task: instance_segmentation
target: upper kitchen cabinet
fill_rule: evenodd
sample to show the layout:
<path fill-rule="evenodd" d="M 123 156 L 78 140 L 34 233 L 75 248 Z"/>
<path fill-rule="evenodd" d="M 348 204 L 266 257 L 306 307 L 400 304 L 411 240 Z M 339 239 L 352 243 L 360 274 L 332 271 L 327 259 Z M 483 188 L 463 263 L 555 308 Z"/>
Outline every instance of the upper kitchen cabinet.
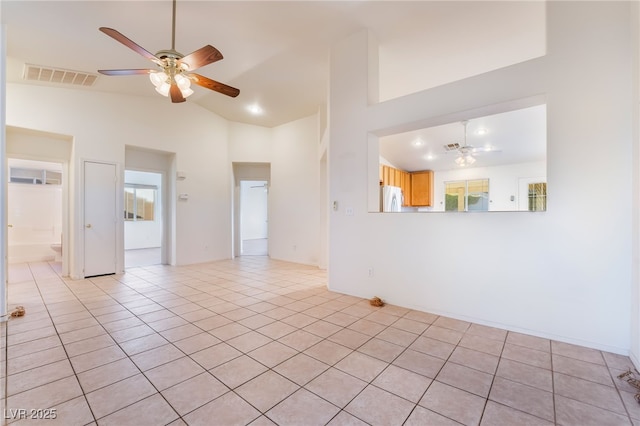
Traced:
<path fill-rule="evenodd" d="M 383 186 L 394 186 L 402 188 L 403 198 L 403 206 L 410 206 L 411 186 L 411 173 L 385 165 L 380 165 L 380 184 Z"/>
<path fill-rule="evenodd" d="M 403 207 L 411 206 L 411 173 L 402 171 L 402 177 L 401 186 L 404 197 L 403 198 Z"/>
<path fill-rule="evenodd" d="M 418 207 L 431 207 L 433 204 L 433 171 L 429 170 L 411 172 L 411 205 Z"/>

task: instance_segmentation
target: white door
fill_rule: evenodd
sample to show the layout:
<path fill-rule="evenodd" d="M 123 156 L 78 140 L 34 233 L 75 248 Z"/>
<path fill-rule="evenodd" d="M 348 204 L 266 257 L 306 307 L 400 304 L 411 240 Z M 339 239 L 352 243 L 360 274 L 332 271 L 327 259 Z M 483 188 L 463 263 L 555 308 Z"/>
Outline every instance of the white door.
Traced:
<path fill-rule="evenodd" d="M 116 166 L 112 164 L 85 162 L 84 167 L 84 276 L 87 277 L 108 274 L 116 273 L 116 237 L 117 213 L 116 209 L 117 183 Z"/>

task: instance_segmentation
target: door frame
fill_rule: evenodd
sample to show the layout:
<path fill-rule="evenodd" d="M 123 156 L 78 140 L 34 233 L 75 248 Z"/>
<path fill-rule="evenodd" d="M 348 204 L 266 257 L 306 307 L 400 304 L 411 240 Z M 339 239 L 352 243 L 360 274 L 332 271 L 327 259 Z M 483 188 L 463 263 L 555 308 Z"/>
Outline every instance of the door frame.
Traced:
<path fill-rule="evenodd" d="M 74 239 L 77 243 L 75 253 L 77 260 L 73 278 L 84 279 L 85 251 L 85 226 L 84 222 L 85 214 L 85 169 L 86 163 L 97 163 L 115 166 L 116 186 L 116 194 L 122 194 L 124 190 L 123 177 L 123 167 L 121 163 L 87 158 L 80 159 L 79 188 L 76 207 L 79 214 L 76 221 L 75 232 L 78 237 Z M 116 220 L 116 262 L 115 273 L 120 274 L 124 272 L 124 220 Z M 123 197 L 116 196 L 115 205 L 115 213 L 117 219 L 119 211 L 123 211 Z"/>

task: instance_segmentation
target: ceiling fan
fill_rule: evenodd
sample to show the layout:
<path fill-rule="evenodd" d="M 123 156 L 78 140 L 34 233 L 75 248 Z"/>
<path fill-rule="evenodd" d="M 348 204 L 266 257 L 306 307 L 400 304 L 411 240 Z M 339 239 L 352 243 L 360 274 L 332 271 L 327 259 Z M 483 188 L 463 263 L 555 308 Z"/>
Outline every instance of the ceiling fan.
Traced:
<path fill-rule="evenodd" d="M 468 120 L 465 120 L 460 123 L 464 126 L 464 140 L 462 145 L 456 142 L 444 145 L 444 147 L 447 153 L 453 153 L 457 154 L 455 161 L 457 165 L 461 166 L 461 167 L 474 164 L 477 161 L 474 155 L 487 152 L 497 152 L 499 151 L 491 147 L 487 148 L 487 147 L 480 148 L 467 144 L 467 130 Z"/>
<path fill-rule="evenodd" d="M 237 97 L 240 90 L 193 72 L 197 69 L 222 59 L 222 55 L 215 47 L 207 45 L 185 56 L 175 49 L 176 0 L 173 0 L 172 27 L 172 38 L 171 49 L 161 50 L 154 55 L 114 29 L 100 26 L 99 30 L 156 64 L 157 69 L 127 69 L 97 70 L 101 74 L 113 76 L 148 74 L 157 91 L 164 96 L 170 96 L 172 103 L 184 102 L 193 91 L 190 87 L 192 82 L 198 85 L 231 97 Z"/>

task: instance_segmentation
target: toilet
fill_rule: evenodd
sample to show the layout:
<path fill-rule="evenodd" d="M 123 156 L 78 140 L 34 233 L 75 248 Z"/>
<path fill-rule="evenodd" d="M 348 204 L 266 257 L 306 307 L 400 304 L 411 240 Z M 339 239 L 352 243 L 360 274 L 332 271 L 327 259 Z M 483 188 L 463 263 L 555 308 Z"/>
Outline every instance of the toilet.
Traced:
<path fill-rule="evenodd" d="M 60 243 L 55 243 L 50 245 L 51 249 L 55 252 L 55 256 L 54 261 L 57 262 L 61 262 L 62 260 L 62 244 Z"/>

